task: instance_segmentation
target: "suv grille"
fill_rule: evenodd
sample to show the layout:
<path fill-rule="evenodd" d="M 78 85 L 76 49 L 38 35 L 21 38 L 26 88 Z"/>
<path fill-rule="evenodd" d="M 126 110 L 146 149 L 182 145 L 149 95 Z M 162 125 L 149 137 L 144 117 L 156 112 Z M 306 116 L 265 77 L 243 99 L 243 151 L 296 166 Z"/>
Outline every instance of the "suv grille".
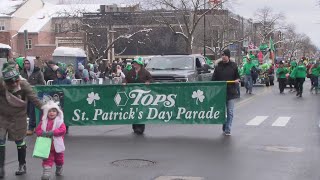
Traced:
<path fill-rule="evenodd" d="M 157 82 L 161 81 L 168 82 L 172 82 L 176 80 L 172 77 L 168 76 L 153 76 L 153 78 L 152 76 L 153 80 Z"/>

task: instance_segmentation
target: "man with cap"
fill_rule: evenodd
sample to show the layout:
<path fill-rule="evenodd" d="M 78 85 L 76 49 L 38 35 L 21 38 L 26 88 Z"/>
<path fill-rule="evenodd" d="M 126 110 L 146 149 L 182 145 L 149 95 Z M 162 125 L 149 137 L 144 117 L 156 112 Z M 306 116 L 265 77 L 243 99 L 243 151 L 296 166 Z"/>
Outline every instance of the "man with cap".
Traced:
<path fill-rule="evenodd" d="M 226 92 L 227 90 L 227 99 L 226 103 L 227 111 L 227 118 L 225 124 L 223 124 L 222 128 L 223 132 L 226 136 L 230 136 L 231 134 L 231 128 L 233 119 L 234 103 L 234 99 L 238 97 L 237 86 L 239 86 L 240 78 L 237 65 L 236 63 L 231 61 L 230 58 L 230 54 L 231 54 L 229 49 L 225 49 L 222 53 L 222 61 L 219 62 L 215 68 L 215 69 L 214 73 L 212 77 L 212 81 L 234 81 L 234 83 L 229 83 L 228 82 Z"/>
<path fill-rule="evenodd" d="M 123 85 L 126 85 L 126 83 L 144 83 L 148 85 L 152 80 L 152 77 L 149 71 L 148 71 L 144 68 L 144 64 L 141 57 L 137 58 L 138 59 L 133 60 L 132 65 L 133 68 L 129 71 L 128 72 L 123 81 Z M 132 126 L 134 133 L 138 134 L 139 135 L 143 134 L 145 129 L 145 124 L 133 124 Z"/>
<path fill-rule="evenodd" d="M 26 173 L 26 144 L 24 140 L 26 134 L 27 122 L 27 102 L 30 101 L 34 103 L 39 109 L 42 107 L 42 104 L 33 90 L 30 84 L 26 80 L 21 77 L 19 73 L 13 65 L 6 63 L 3 67 L 2 72 L 2 76 L 0 79 L 0 178 L 4 178 L 5 174 L 4 163 L 5 165 L 5 151 L 6 137 L 10 141 L 15 141 L 17 146 L 19 167 L 18 171 L 15 172 L 16 175 L 22 175 Z"/>

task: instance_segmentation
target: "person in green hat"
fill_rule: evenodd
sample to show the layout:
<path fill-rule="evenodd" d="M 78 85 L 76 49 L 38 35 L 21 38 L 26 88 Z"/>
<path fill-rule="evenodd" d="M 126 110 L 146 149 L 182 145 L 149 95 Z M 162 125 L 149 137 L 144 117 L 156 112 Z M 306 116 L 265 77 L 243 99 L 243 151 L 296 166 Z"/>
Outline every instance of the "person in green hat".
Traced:
<path fill-rule="evenodd" d="M 254 62 L 253 64 L 250 58 L 247 58 L 247 62 L 244 64 L 243 69 L 244 76 L 244 80 L 246 91 L 246 93 L 252 94 L 253 80 L 252 74 L 253 75 L 252 69 L 255 68 L 256 68 Z"/>
<path fill-rule="evenodd" d="M 307 69 L 303 62 L 304 61 L 299 61 L 299 63 L 297 67 L 295 68 L 294 69 L 290 75 L 290 77 L 294 78 L 296 82 L 296 89 L 297 93 L 296 96 L 301 97 L 302 97 L 303 90 L 303 86 L 307 73 Z"/>
<path fill-rule="evenodd" d="M 2 72 L 2 76 L 0 79 L 0 140 L 0 178 L 3 178 L 5 175 L 5 154 L 6 140 L 15 141 L 17 147 L 18 155 L 19 169 L 14 173 L 18 176 L 26 173 L 26 143 L 24 140 L 26 135 L 27 125 L 27 106 L 28 100 L 35 104 L 37 108 L 41 109 L 42 103 L 38 98 L 36 94 L 33 90 L 30 84 L 26 80 L 22 78 L 17 70 L 14 65 L 7 63 L 3 67 Z"/>
<path fill-rule="evenodd" d="M 276 72 L 277 77 L 278 79 L 279 85 L 279 89 L 281 94 L 283 93 L 286 85 L 286 74 L 289 72 L 287 68 L 285 66 L 284 68 L 284 63 L 281 61 L 280 60 L 279 67 Z"/>
<path fill-rule="evenodd" d="M 295 79 L 289 76 L 289 80 L 288 78 L 290 90 L 289 92 L 294 92 L 296 88 L 296 84 Z M 294 60 L 293 59 L 290 63 L 290 67 L 287 69 L 289 70 L 289 74 L 291 74 L 293 70 L 297 67 L 297 62 Z"/>
<path fill-rule="evenodd" d="M 133 60 L 132 65 L 133 68 L 129 71 L 128 72 L 124 79 L 122 84 L 125 85 L 128 83 L 144 83 L 148 85 L 149 84 L 152 82 L 152 77 L 149 71 L 144 68 L 144 64 L 142 58 L 140 57 L 138 58 Z M 133 124 L 132 127 L 135 134 L 142 135 L 144 132 L 145 128 L 145 124 Z"/>

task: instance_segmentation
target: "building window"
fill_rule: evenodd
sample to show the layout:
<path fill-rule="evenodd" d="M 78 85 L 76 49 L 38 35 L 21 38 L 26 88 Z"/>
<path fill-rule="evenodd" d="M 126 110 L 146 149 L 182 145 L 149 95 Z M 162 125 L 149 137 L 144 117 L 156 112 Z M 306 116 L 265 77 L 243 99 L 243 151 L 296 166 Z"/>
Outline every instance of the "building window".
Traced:
<path fill-rule="evenodd" d="M 79 28 L 78 24 L 72 24 L 72 32 L 79 32 Z"/>
<path fill-rule="evenodd" d="M 1 21 L 0 19 L 0 31 L 4 31 L 5 29 L 5 21 Z"/>
<path fill-rule="evenodd" d="M 59 33 L 62 32 L 62 28 L 61 24 L 55 24 L 55 33 Z"/>
<path fill-rule="evenodd" d="M 32 49 L 32 39 L 28 39 L 25 47 L 27 49 Z"/>

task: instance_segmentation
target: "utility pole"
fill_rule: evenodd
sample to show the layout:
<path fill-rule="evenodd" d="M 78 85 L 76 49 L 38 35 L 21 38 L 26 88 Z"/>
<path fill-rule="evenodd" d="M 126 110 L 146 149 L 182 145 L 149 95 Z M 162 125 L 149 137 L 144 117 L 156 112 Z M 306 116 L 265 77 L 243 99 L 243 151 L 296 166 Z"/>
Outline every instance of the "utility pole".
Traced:
<path fill-rule="evenodd" d="M 205 13 L 203 17 L 204 21 L 204 29 L 203 34 L 204 32 L 204 37 L 203 44 L 204 42 L 203 47 L 203 56 L 206 56 L 206 15 Z M 206 0 L 204 0 L 204 14 L 206 11 Z"/>

